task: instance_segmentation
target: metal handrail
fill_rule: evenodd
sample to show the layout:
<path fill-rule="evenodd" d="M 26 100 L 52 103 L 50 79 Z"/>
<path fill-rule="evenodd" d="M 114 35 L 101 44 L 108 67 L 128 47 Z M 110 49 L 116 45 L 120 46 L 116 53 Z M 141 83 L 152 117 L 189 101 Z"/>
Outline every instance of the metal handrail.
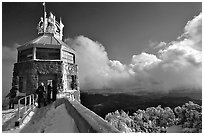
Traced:
<path fill-rule="evenodd" d="M 18 100 L 18 120 L 20 123 L 20 120 L 24 118 L 30 111 L 34 109 L 35 101 L 34 94 L 30 94 L 30 95 L 23 97 Z M 21 101 L 24 100 L 25 100 L 23 107 L 21 107 Z M 26 100 L 29 100 L 29 102 L 28 106 L 27 103 L 28 101 Z M 23 115 L 22 117 L 20 116 Z"/>

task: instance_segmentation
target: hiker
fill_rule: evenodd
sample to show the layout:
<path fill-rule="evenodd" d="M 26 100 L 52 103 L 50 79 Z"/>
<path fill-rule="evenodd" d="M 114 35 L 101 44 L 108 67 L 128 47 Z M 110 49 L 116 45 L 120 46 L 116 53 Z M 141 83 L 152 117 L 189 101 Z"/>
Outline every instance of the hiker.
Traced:
<path fill-rule="evenodd" d="M 52 89 L 51 82 L 49 82 L 47 88 L 47 102 L 50 103 L 51 101 L 51 93 Z"/>
<path fill-rule="evenodd" d="M 36 93 L 38 96 L 37 100 L 38 104 L 38 108 L 42 107 L 41 106 L 41 100 L 43 103 L 45 107 L 46 105 L 45 96 L 46 94 L 44 84 L 45 83 L 41 82 L 41 85 L 37 88 Z"/>
<path fill-rule="evenodd" d="M 17 94 L 17 88 L 13 86 L 10 91 L 10 93 L 5 97 L 9 97 L 9 109 L 14 109 L 14 101 Z"/>
<path fill-rule="evenodd" d="M 52 97 L 53 95 L 53 101 L 57 100 L 56 99 L 57 91 L 57 85 L 55 81 L 54 80 L 52 81 L 53 87 L 53 92 Z"/>
<path fill-rule="evenodd" d="M 74 90 L 74 85 L 75 85 L 73 80 L 72 79 L 71 85 L 71 89 Z"/>

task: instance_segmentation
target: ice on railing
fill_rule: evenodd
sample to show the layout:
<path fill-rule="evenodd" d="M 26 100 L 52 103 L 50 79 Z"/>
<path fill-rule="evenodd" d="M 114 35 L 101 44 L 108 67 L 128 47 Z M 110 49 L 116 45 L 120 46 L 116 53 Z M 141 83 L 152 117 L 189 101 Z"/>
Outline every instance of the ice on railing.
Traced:
<path fill-rule="evenodd" d="M 21 99 L 18 100 L 18 121 L 22 121 L 20 120 L 23 119 L 30 111 L 34 109 L 35 103 L 35 99 L 34 94 L 33 94 L 26 96 L 21 98 Z M 24 100 L 24 104 L 22 105 L 21 102 L 22 101 Z M 24 106 L 22 107 L 20 106 Z"/>

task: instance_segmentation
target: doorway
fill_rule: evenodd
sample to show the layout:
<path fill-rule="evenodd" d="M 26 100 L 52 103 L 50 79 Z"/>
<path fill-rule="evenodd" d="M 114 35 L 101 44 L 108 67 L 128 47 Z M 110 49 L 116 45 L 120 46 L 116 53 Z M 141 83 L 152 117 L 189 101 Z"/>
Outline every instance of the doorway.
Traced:
<path fill-rule="evenodd" d="M 43 81 L 46 93 L 46 99 L 49 104 L 51 101 L 55 101 L 56 100 L 57 88 L 57 84 L 56 86 L 57 82 L 57 74 L 45 74 L 47 75 L 43 74 L 40 74 L 39 77 L 38 86 L 40 86 Z M 50 85 L 48 88 L 49 83 Z"/>
<path fill-rule="evenodd" d="M 52 82 L 53 84 L 53 82 L 57 82 L 57 75 L 55 74 L 41 74 L 39 75 L 38 86 L 40 86 L 41 82 L 43 82 L 45 87 L 46 93 L 47 91 L 47 87 L 50 82 L 51 86 L 53 86 Z"/>

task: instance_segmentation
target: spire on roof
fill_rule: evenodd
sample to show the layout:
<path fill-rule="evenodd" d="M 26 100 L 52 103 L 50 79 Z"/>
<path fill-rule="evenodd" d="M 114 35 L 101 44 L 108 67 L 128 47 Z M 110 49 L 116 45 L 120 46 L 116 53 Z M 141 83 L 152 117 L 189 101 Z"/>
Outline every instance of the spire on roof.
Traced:
<path fill-rule="evenodd" d="M 54 36 L 60 39 L 61 40 L 62 40 L 63 34 L 63 29 L 64 25 L 63 25 L 60 17 L 60 23 L 57 22 L 54 15 L 50 12 L 50 15 L 47 19 L 47 16 L 45 2 L 43 2 L 44 12 L 44 18 L 41 17 L 40 22 L 39 22 L 37 27 L 38 31 L 38 34 L 44 34 L 49 33 L 54 34 Z"/>
<path fill-rule="evenodd" d="M 43 7 L 44 11 L 44 18 L 43 29 L 44 27 L 43 32 L 47 31 L 46 30 L 46 24 L 47 26 L 46 21 L 46 9 L 45 2 L 43 2 L 43 5 L 44 9 Z"/>

